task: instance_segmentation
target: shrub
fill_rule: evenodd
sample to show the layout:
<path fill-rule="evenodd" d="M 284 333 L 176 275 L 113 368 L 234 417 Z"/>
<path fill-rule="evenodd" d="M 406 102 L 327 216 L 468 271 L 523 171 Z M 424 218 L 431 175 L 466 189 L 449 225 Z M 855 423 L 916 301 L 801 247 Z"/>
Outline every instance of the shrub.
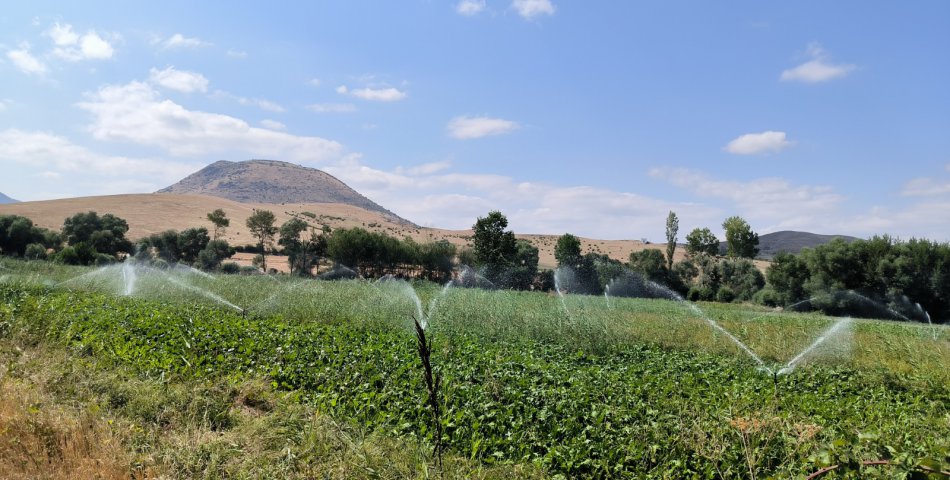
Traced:
<path fill-rule="evenodd" d="M 25 250 L 24 257 L 31 260 L 43 260 L 47 258 L 47 249 L 42 244 L 36 243 L 32 243 L 27 246 Z"/>
<path fill-rule="evenodd" d="M 782 304 L 782 296 L 770 286 L 767 287 L 757 292 L 753 297 L 753 301 L 758 304 L 772 307 L 776 307 Z"/>
<path fill-rule="evenodd" d="M 735 293 L 732 289 L 727 286 L 721 286 L 716 295 L 716 301 L 724 303 L 730 303 L 736 299 Z"/>
<path fill-rule="evenodd" d="M 234 262 L 225 262 L 220 265 L 220 272 L 227 274 L 236 274 L 240 273 L 241 269 L 240 265 Z"/>
<path fill-rule="evenodd" d="M 688 300 L 695 302 L 696 301 L 710 301 L 714 300 L 715 296 L 715 292 L 711 288 L 707 286 L 697 286 L 689 289 L 687 296 Z"/>

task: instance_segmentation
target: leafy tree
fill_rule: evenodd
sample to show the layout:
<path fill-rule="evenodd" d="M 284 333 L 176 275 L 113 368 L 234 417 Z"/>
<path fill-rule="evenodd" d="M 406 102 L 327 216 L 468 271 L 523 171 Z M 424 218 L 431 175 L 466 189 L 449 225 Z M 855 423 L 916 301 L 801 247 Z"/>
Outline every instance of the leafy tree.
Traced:
<path fill-rule="evenodd" d="M 789 305 L 806 298 L 805 284 L 808 280 L 810 275 L 807 264 L 803 258 L 786 252 L 779 252 L 773 259 L 766 272 L 767 282 L 776 293 L 776 301 L 783 305 Z"/>
<path fill-rule="evenodd" d="M 210 240 L 207 229 L 203 227 L 191 228 L 182 231 L 178 236 L 176 242 L 179 256 L 182 261 L 190 264 L 196 261 L 200 252 L 206 248 Z"/>
<path fill-rule="evenodd" d="M 266 272 L 265 246 L 273 242 L 274 235 L 278 232 L 278 228 L 274 226 L 276 219 L 275 215 L 270 210 L 259 210 L 255 209 L 252 215 L 247 218 L 246 225 L 252 235 L 258 239 L 258 243 L 261 251 L 261 267 Z"/>
<path fill-rule="evenodd" d="M 453 258 L 455 257 L 456 251 L 456 246 L 445 240 L 442 240 L 421 245 L 419 260 L 422 271 L 422 277 L 430 280 L 442 283 L 450 279 L 454 268 Z"/>
<path fill-rule="evenodd" d="M 717 262 L 717 267 L 721 281 L 720 289 L 717 293 L 717 300 L 725 302 L 730 302 L 734 300 L 747 301 L 752 299 L 753 295 L 764 287 L 766 279 L 750 259 L 742 258 L 730 258 Z M 726 289 L 729 293 L 721 293 Z"/>
<path fill-rule="evenodd" d="M 47 257 L 47 248 L 41 244 L 37 243 L 30 243 L 26 248 L 24 253 L 24 257 L 31 260 L 45 260 Z"/>
<path fill-rule="evenodd" d="M 677 216 L 674 211 L 670 211 L 666 221 L 666 234 L 667 246 L 666 250 L 667 268 L 668 271 L 672 271 L 673 265 L 673 260 L 678 238 L 677 238 L 679 227 L 679 221 Z"/>
<path fill-rule="evenodd" d="M 205 248 L 198 253 L 197 258 L 196 265 L 203 270 L 213 270 L 219 266 L 226 259 L 231 257 L 235 252 L 225 240 L 212 240 L 206 244 Z"/>
<path fill-rule="evenodd" d="M 696 228 L 686 235 L 686 249 L 688 254 L 692 257 L 702 254 L 711 255 L 717 255 L 719 252 L 719 241 L 715 235 L 711 232 L 709 228 Z"/>
<path fill-rule="evenodd" d="M 558 266 L 567 266 L 574 267 L 578 262 L 581 256 L 581 242 L 577 237 L 569 233 L 566 233 L 558 238 L 554 253 L 555 258 L 558 262 Z"/>
<path fill-rule="evenodd" d="M 57 248 L 60 243 L 59 236 L 54 232 L 35 226 L 29 218 L 15 215 L 0 215 L 0 253 L 7 255 L 25 256 L 28 248 L 31 244 L 37 244 L 44 247 L 43 256 L 45 258 L 45 248 Z M 32 252 L 35 259 L 36 249 Z"/>
<path fill-rule="evenodd" d="M 320 257 L 326 253 L 327 243 L 325 236 L 316 234 L 312 228 L 308 239 L 303 239 L 300 235 L 310 227 L 307 223 L 297 218 L 292 218 L 281 226 L 279 231 L 280 239 L 277 243 L 284 247 L 284 251 L 288 256 L 291 272 L 303 275 L 309 274 L 312 267 L 318 263 Z"/>
<path fill-rule="evenodd" d="M 97 252 L 115 256 L 120 252 L 131 253 L 133 248 L 132 243 L 124 237 L 129 228 L 128 223 L 123 219 L 111 214 L 106 214 L 100 217 L 96 212 L 90 211 L 85 213 L 78 213 L 64 221 L 62 233 L 69 245 L 74 246 L 80 243 L 84 243 L 90 246 Z"/>
<path fill-rule="evenodd" d="M 722 224 L 725 234 L 728 248 L 727 253 L 730 257 L 753 258 L 758 254 L 758 250 L 759 238 L 758 234 L 752 231 L 748 223 L 740 217 L 733 216 L 726 219 Z"/>
<path fill-rule="evenodd" d="M 486 218 L 479 217 L 473 227 L 473 251 L 477 264 L 485 268 L 485 277 L 498 284 L 504 271 L 511 267 L 517 252 L 517 247 L 513 231 L 504 231 L 508 224 L 506 217 L 498 211 L 491 211 Z"/>
<path fill-rule="evenodd" d="M 214 225 L 213 230 L 213 240 L 217 240 L 225 232 L 226 228 L 230 226 L 230 219 L 228 219 L 225 212 L 219 208 L 207 214 L 207 219 Z"/>
<path fill-rule="evenodd" d="M 526 240 L 516 240 L 516 251 L 512 262 L 512 266 L 505 272 L 504 279 L 502 286 L 509 288 L 524 290 L 530 289 L 538 273 L 539 251 L 532 243 Z"/>
<path fill-rule="evenodd" d="M 659 249 L 647 248 L 641 251 L 631 253 L 629 259 L 629 266 L 631 270 L 642 274 L 651 280 L 666 283 L 669 271 L 666 268 L 666 263 L 663 253 Z"/>

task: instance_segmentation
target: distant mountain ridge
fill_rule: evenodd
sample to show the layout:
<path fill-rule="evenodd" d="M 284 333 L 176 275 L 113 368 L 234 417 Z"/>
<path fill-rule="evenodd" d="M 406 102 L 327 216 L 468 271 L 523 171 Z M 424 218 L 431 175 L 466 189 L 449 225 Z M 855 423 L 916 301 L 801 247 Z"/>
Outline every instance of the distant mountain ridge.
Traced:
<path fill-rule="evenodd" d="M 156 193 L 193 194 L 216 196 L 244 203 L 265 203 L 274 204 L 297 203 L 341 203 L 380 213 L 398 223 L 415 226 L 411 222 L 400 217 L 357 192 L 338 179 L 323 171 L 286 162 L 270 160 L 252 160 L 236 162 L 222 160 L 211 164 L 175 184 L 160 190 Z"/>
<path fill-rule="evenodd" d="M 19 203 L 19 201 L 8 196 L 0 192 L 0 204 Z"/>
<path fill-rule="evenodd" d="M 767 234 L 764 234 L 759 237 L 759 258 L 770 259 L 780 252 L 798 253 L 804 248 L 813 248 L 820 245 L 828 243 L 837 238 L 841 238 L 847 242 L 851 242 L 858 239 L 855 237 L 840 235 L 824 235 L 806 232 L 794 231 L 780 231 Z"/>

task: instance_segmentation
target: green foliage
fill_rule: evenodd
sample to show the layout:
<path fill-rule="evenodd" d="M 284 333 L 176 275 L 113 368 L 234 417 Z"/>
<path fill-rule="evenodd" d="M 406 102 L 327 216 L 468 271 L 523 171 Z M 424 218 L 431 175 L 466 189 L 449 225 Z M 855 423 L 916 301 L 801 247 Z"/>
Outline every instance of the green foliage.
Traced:
<path fill-rule="evenodd" d="M 500 211 L 491 211 L 486 218 L 479 217 L 473 227 L 473 235 L 472 246 L 476 265 L 484 269 L 484 276 L 494 283 L 498 283 L 503 280 L 502 276 L 513 264 L 517 251 L 517 247 L 513 231 L 505 231 L 508 224 L 507 218 Z"/>
<path fill-rule="evenodd" d="M 225 262 L 220 265 L 220 272 L 226 274 L 236 274 L 240 273 L 240 265 L 234 262 Z"/>
<path fill-rule="evenodd" d="M 581 256 L 581 242 L 577 237 L 569 233 L 566 233 L 558 238 L 554 253 L 555 258 L 559 266 L 569 266 L 573 268 L 578 262 Z"/>
<path fill-rule="evenodd" d="M 52 258 L 56 262 L 68 265 L 91 265 L 95 264 L 99 253 L 90 245 L 84 242 L 81 242 L 76 244 L 65 247 Z"/>
<path fill-rule="evenodd" d="M 44 248 L 42 258 L 45 258 L 46 248 L 58 248 L 61 242 L 59 235 L 46 229 L 35 226 L 30 218 L 14 215 L 0 215 L 0 254 L 11 256 L 26 256 L 30 258 L 40 258 L 36 256 L 38 251 L 34 247 L 32 256 L 27 255 L 27 250 L 30 245 L 39 245 Z"/>
<path fill-rule="evenodd" d="M 47 249 L 44 245 L 37 243 L 30 243 L 26 248 L 24 253 L 24 257 L 31 260 L 45 260 L 47 257 Z"/>
<path fill-rule="evenodd" d="M 722 226 L 724 230 L 727 244 L 727 253 L 730 257 L 753 258 L 758 254 L 758 250 L 759 238 L 758 234 L 752 231 L 748 223 L 740 217 L 736 216 L 728 217 L 723 223 Z"/>
<path fill-rule="evenodd" d="M 219 208 L 207 214 L 207 218 L 213 225 L 213 239 L 216 240 L 225 232 L 226 228 L 230 226 L 230 219 L 228 219 L 225 212 Z"/>
<path fill-rule="evenodd" d="M 670 211 L 666 221 L 666 235 L 667 245 L 666 250 L 667 266 L 667 270 L 671 271 L 673 267 L 673 260 L 678 238 L 677 237 L 679 229 L 679 220 L 676 214 L 672 211 Z"/>
<path fill-rule="evenodd" d="M 272 211 L 266 210 L 259 210 L 255 209 L 252 214 L 246 221 L 246 226 L 254 237 L 258 239 L 258 243 L 261 253 L 261 268 L 266 271 L 266 266 L 265 249 L 272 243 L 274 235 L 278 233 L 278 228 L 274 224 L 276 218 Z"/>
<path fill-rule="evenodd" d="M 66 219 L 61 233 L 69 245 L 74 246 L 84 242 L 98 252 L 114 256 L 121 252 L 126 253 L 132 253 L 133 247 L 131 242 L 124 237 L 129 228 L 128 224 L 125 220 L 110 214 L 106 214 L 100 217 L 96 212 L 91 211 L 84 213 L 78 213 Z"/>
<path fill-rule="evenodd" d="M 887 236 L 875 236 L 868 240 L 859 240 L 849 243 L 839 239 L 812 249 L 806 249 L 797 256 L 785 254 L 777 256 L 767 272 L 769 283 L 785 305 L 804 299 L 840 291 L 854 291 L 884 304 L 905 317 L 923 321 L 921 310 L 928 312 L 933 322 L 941 323 L 950 321 L 950 244 L 914 239 L 902 242 Z"/>
<path fill-rule="evenodd" d="M 754 294 L 765 286 L 765 278 L 751 260 L 744 258 L 727 258 L 718 262 L 716 267 L 719 271 L 718 276 L 721 280 L 722 285 L 719 289 L 728 288 L 731 299 L 725 301 L 730 302 L 736 299 L 742 301 L 747 301 L 751 300 Z M 717 299 L 720 295 L 717 291 Z"/>
<path fill-rule="evenodd" d="M 288 255 L 288 259 L 291 269 L 291 273 L 304 276 L 309 276 L 313 267 L 318 264 L 320 258 L 327 253 L 327 240 L 325 235 L 319 234 L 305 222 L 297 218 L 291 218 L 280 227 L 278 244 L 284 248 L 284 253 Z M 307 239 L 300 237 L 309 227 L 311 231 Z"/>
<path fill-rule="evenodd" d="M 536 341 L 519 335 L 438 329 L 439 324 L 467 311 L 456 310 L 434 322 L 433 364 L 444 380 L 444 412 L 441 417 L 447 452 L 487 463 L 531 463 L 554 475 L 572 478 L 794 478 L 832 463 L 860 469 L 863 476 L 884 476 L 905 470 L 876 471 L 859 467 L 860 460 L 890 458 L 900 470 L 945 461 L 950 445 L 946 419 L 950 412 L 950 391 L 946 383 L 861 369 L 813 365 L 776 380 L 757 371 L 755 365 L 735 357 L 641 343 L 617 345 L 597 355 L 579 349 L 576 335 L 557 341 Z M 412 335 L 399 321 L 408 321 L 408 311 L 379 309 L 388 324 L 372 324 L 347 302 L 341 320 L 310 315 L 311 321 L 289 321 L 280 316 L 249 316 L 188 303 L 151 302 L 86 293 L 0 285 L 0 324 L 7 325 L 4 335 L 30 335 L 63 344 L 72 351 L 137 372 L 141 378 L 210 379 L 264 376 L 314 410 L 393 436 L 433 439 L 432 430 L 418 431 L 428 418 Z M 148 420 L 193 412 L 224 433 L 235 426 L 231 404 L 187 395 L 170 398 L 167 409 L 157 402 L 129 402 L 130 394 L 106 381 L 109 402 Z M 507 304 L 509 315 L 525 315 L 548 296 L 527 293 L 466 291 L 461 293 L 485 309 L 498 302 Z M 653 300 L 627 304 L 618 300 L 612 319 L 634 304 L 646 309 L 632 319 L 641 325 L 656 307 L 666 331 L 680 322 L 667 316 L 672 303 Z M 481 329 L 488 328 L 490 316 L 468 309 Z M 719 317 L 742 311 L 730 306 Z M 355 283 L 338 287 L 350 290 L 362 288 Z M 370 300 L 373 305 L 388 299 L 383 295 Z M 510 327 L 512 317 L 499 320 Z M 321 294 L 321 305 L 332 300 Z"/>
<path fill-rule="evenodd" d="M 530 289 L 538 273 L 539 251 L 531 242 L 524 240 L 516 240 L 516 251 L 511 265 L 504 273 L 503 281 L 498 285 L 502 287 L 523 290 Z"/>
<path fill-rule="evenodd" d="M 709 228 L 696 228 L 686 235 L 686 248 L 687 252 L 690 256 L 694 256 L 702 254 L 709 255 L 717 255 L 719 252 L 719 241 Z"/>
<path fill-rule="evenodd" d="M 231 257 L 234 253 L 234 249 L 224 240 L 211 240 L 204 249 L 200 251 L 197 257 L 196 266 L 202 270 L 211 271 L 217 268 L 226 259 Z M 227 273 L 236 273 L 236 271 L 232 271 Z"/>
<path fill-rule="evenodd" d="M 666 283 L 668 276 L 667 263 L 662 252 L 659 249 L 647 248 L 638 252 L 631 252 L 629 260 L 629 266 L 631 270 L 642 274 L 651 280 L 662 283 Z"/>
<path fill-rule="evenodd" d="M 190 264 L 194 263 L 197 259 L 200 252 L 206 248 L 210 240 L 207 229 L 202 226 L 197 228 L 190 228 L 183 231 L 178 235 L 177 242 L 177 248 L 181 261 Z"/>
<path fill-rule="evenodd" d="M 371 232 L 361 228 L 335 230 L 326 243 L 326 255 L 337 264 L 346 266 L 355 270 L 365 277 L 378 277 L 389 275 L 424 278 L 447 281 L 454 267 L 453 258 L 455 254 L 455 247 L 446 241 L 419 244 L 409 238 L 402 241 L 381 233 Z"/>

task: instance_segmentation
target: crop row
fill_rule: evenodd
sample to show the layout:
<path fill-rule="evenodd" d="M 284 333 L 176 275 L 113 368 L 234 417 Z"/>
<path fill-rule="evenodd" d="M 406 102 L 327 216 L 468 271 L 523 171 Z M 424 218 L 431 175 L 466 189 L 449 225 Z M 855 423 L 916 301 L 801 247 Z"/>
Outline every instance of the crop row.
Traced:
<path fill-rule="evenodd" d="M 636 476 L 709 478 L 754 475 L 797 475 L 846 459 L 898 458 L 908 464 L 950 461 L 950 387 L 943 383 L 911 383 L 892 375 L 873 375 L 843 368 L 812 367 L 774 381 L 740 358 L 668 349 L 649 344 L 623 345 L 596 356 L 556 343 L 515 338 L 490 341 L 457 331 L 436 336 L 433 359 L 445 385 L 443 426 L 450 450 L 487 462 L 532 462 L 552 472 L 573 476 Z M 91 293 L 78 293 L 3 284 L 0 288 L 0 333 L 28 332 L 131 368 L 146 376 L 266 376 L 279 388 L 298 391 L 300 399 L 331 415 L 396 435 L 429 438 L 424 388 L 411 334 L 396 317 L 391 325 L 338 321 L 329 323 L 286 321 L 280 317 L 244 317 L 234 312 L 206 306 L 159 303 Z"/>

